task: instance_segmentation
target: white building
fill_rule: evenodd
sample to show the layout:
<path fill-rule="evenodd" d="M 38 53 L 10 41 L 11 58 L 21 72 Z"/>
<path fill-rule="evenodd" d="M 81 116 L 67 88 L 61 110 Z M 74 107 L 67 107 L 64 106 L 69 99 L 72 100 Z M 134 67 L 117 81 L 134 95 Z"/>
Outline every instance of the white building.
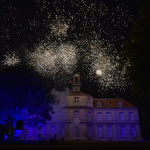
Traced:
<path fill-rule="evenodd" d="M 27 129 L 27 132 L 24 137 L 19 137 L 28 140 L 35 140 L 39 139 L 48 140 L 55 136 L 57 140 L 85 140 L 108 141 L 136 141 L 141 140 L 140 124 L 139 121 L 138 110 L 135 106 L 128 102 L 122 99 L 95 99 L 90 95 L 87 94 L 80 91 L 80 76 L 76 73 L 73 78 L 73 89 L 71 93 L 67 96 L 55 101 L 54 108 L 55 113 L 52 117 L 52 120 L 47 122 L 41 129 L 35 128 L 29 128 L 25 126 L 23 127 Z"/>

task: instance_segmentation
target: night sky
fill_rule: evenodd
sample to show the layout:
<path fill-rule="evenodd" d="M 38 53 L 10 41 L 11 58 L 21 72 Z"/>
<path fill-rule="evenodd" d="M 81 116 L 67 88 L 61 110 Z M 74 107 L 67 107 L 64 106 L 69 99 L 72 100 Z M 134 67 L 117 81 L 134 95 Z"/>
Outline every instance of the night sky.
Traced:
<path fill-rule="evenodd" d="M 25 65 L 33 67 L 35 71 L 50 79 L 49 83 L 53 81 L 53 85 L 59 90 L 65 89 L 66 86 L 68 86 L 67 82 L 72 78 L 73 74 L 78 73 L 81 75 L 82 91 L 86 92 L 96 97 L 117 97 L 128 98 L 126 93 L 129 93 L 129 83 L 127 83 L 123 77 L 126 67 L 122 73 L 118 69 L 118 65 L 117 60 L 121 52 L 121 48 L 125 40 L 127 39 L 132 26 L 132 22 L 139 16 L 138 11 L 141 6 L 144 2 L 144 0 L 112 0 L 87 0 L 13 0 L 1 0 L 0 5 L 0 32 L 1 30 L 0 39 L 1 51 L 0 62 L 1 69 L 7 68 L 20 65 Z M 125 68 L 128 64 L 128 61 L 125 65 Z"/>

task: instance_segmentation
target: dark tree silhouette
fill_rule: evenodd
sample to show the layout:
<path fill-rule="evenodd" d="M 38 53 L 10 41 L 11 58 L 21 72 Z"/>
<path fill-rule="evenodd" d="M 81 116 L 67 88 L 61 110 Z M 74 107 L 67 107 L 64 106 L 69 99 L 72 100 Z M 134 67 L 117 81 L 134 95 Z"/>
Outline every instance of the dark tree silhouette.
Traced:
<path fill-rule="evenodd" d="M 139 12 L 139 17 L 138 19 L 134 21 L 132 29 L 128 39 L 125 43 L 122 50 L 121 58 L 120 63 L 122 68 L 127 61 L 131 62 L 129 66 L 128 64 L 126 76 L 127 80 L 131 81 L 131 92 L 132 96 L 136 97 L 136 104 L 139 108 L 140 121 L 141 125 L 142 136 L 146 139 L 150 139 L 150 134 L 149 136 L 150 128 L 150 118 L 149 120 L 150 110 L 149 108 L 150 104 L 150 0 L 147 0 L 146 2 L 141 8 Z"/>
<path fill-rule="evenodd" d="M 149 70 L 150 62 L 150 0 L 148 0 L 141 8 L 139 12 L 140 14 L 139 18 L 133 23 L 133 25 L 129 38 L 125 43 L 123 47 L 123 51 L 121 55 L 121 66 L 128 60 L 130 61 L 130 65 L 128 65 L 127 70 L 126 77 L 130 82 L 131 80 L 131 87 L 132 93 L 140 98 L 142 98 L 145 100 L 150 100 L 150 68 Z"/>

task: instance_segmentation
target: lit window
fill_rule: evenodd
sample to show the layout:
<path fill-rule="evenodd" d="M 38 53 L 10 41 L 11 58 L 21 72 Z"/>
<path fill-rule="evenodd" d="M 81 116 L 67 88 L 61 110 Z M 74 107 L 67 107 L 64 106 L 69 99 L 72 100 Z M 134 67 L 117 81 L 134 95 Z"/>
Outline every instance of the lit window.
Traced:
<path fill-rule="evenodd" d="M 79 127 L 75 127 L 75 136 L 78 137 L 79 137 Z"/>
<path fill-rule="evenodd" d="M 125 126 L 121 126 L 120 129 L 121 127 L 121 137 L 126 137 L 126 135 Z"/>
<path fill-rule="evenodd" d="M 122 107 L 122 102 L 118 102 L 118 107 Z"/>
<path fill-rule="evenodd" d="M 131 135 L 132 137 L 136 137 L 136 133 L 135 126 L 131 126 Z"/>
<path fill-rule="evenodd" d="M 62 127 L 62 137 L 64 137 L 64 133 L 65 131 L 64 124 Z"/>
<path fill-rule="evenodd" d="M 105 119 L 110 120 L 111 120 L 111 113 L 109 112 L 105 113 L 108 115 L 106 116 L 107 118 Z"/>
<path fill-rule="evenodd" d="M 110 126 L 107 127 L 108 137 L 112 137 L 112 127 Z"/>
<path fill-rule="evenodd" d="M 88 112 L 88 120 L 91 120 L 91 112 Z"/>
<path fill-rule="evenodd" d="M 98 121 L 102 120 L 102 114 L 103 113 L 99 112 L 97 114 L 97 119 Z"/>
<path fill-rule="evenodd" d="M 55 126 L 51 126 L 51 134 L 55 134 Z"/>
<path fill-rule="evenodd" d="M 124 113 L 122 112 L 119 113 L 119 118 L 120 120 L 124 120 Z"/>
<path fill-rule="evenodd" d="M 32 136 L 32 131 L 34 130 L 30 127 L 29 129 L 28 127 L 28 136 Z"/>
<path fill-rule="evenodd" d="M 102 128 L 102 126 L 98 126 L 98 137 L 103 137 Z"/>
<path fill-rule="evenodd" d="M 46 134 L 46 126 L 43 126 L 42 130 L 42 134 Z"/>
<path fill-rule="evenodd" d="M 74 101 L 76 105 L 78 104 L 78 100 L 79 98 L 78 97 L 74 97 Z"/>
<path fill-rule="evenodd" d="M 14 137 L 19 137 L 19 130 L 14 130 Z M 7 139 L 7 135 L 5 133 L 6 137 Z M 28 136 L 29 136 L 29 135 L 28 134 Z"/>
<path fill-rule="evenodd" d="M 134 120 L 134 116 L 133 112 L 129 112 L 129 120 Z"/>
<path fill-rule="evenodd" d="M 89 107 L 90 105 L 90 98 L 87 98 L 87 103 Z"/>
<path fill-rule="evenodd" d="M 97 107 L 101 107 L 101 102 L 97 102 Z"/>
<path fill-rule="evenodd" d="M 77 119 L 79 118 L 79 112 L 78 111 L 74 111 L 74 118 Z"/>
<path fill-rule="evenodd" d="M 90 139 L 92 135 L 92 131 L 91 126 L 88 126 L 88 136 Z"/>
<path fill-rule="evenodd" d="M 63 111 L 62 116 L 62 120 L 65 120 L 65 113 Z"/>

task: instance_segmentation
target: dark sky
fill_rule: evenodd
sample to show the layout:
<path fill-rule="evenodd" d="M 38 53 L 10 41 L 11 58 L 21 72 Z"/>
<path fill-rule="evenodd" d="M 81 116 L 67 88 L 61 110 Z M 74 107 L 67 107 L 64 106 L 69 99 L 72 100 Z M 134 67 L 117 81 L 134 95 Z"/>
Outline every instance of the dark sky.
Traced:
<path fill-rule="evenodd" d="M 1 21 L 0 26 L 1 24 L 1 29 L 2 35 L 1 33 L 2 42 L 4 43 L 0 44 L 2 45 L 1 51 L 2 49 L 6 50 L 6 44 L 8 48 L 9 44 L 10 45 L 9 49 L 14 46 L 14 48 L 27 43 L 28 46 L 32 46 L 33 42 L 38 42 L 36 38 L 36 36 L 35 32 L 39 32 L 41 34 L 38 34 L 39 38 L 42 38 L 46 31 L 46 27 L 44 27 L 45 32 L 41 32 L 43 31 L 43 25 L 45 25 L 44 21 L 46 20 L 48 25 L 51 21 L 51 17 L 52 19 L 57 13 L 55 9 L 56 7 L 61 9 L 61 5 L 57 5 L 58 6 L 52 8 L 51 5 L 46 5 L 47 7 L 42 13 L 40 9 L 42 8 L 42 1 L 44 1 L 45 0 L 41 0 L 41 3 L 35 3 L 35 0 L 22 0 L 24 1 L 16 0 L 2 0 L 0 5 L 1 9 Z M 100 1 L 94 0 L 94 2 L 102 2 L 102 3 L 110 8 L 117 5 L 124 8 L 123 9 L 123 11 L 127 10 L 129 11 L 128 15 L 132 15 L 133 17 L 133 21 L 138 15 L 138 10 L 144 2 L 146 0 L 131 0 L 133 1 L 123 0 L 119 1 L 119 0 L 113 2 L 109 0 L 102 0 Z M 68 0 L 64 1 L 60 1 L 63 5 L 68 7 L 64 8 L 70 10 L 70 6 L 69 6 L 71 2 L 77 4 L 76 0 Z M 52 15 L 48 22 L 46 17 L 48 16 L 46 16 L 49 11 L 52 11 L 50 12 Z M 38 29 L 36 26 L 32 26 L 34 20 L 36 24 L 40 24 Z M 76 13 L 78 12 L 77 8 L 74 8 L 71 13 Z M 9 34 L 9 39 L 3 37 L 3 34 Z M 88 0 L 84 2 L 90 3 L 93 1 Z M 33 36 L 30 41 L 29 36 L 30 38 L 30 36 Z M 49 1 L 54 3 L 54 0 Z M 58 15 L 61 14 L 59 11 Z M 79 24 L 78 20 L 76 23 Z M 6 41 L 5 45 L 4 42 L 2 41 Z M 69 14 L 65 14 L 66 16 Z M 75 17 L 79 17 L 81 16 L 77 16 Z M 125 5 L 127 8 L 124 7 Z M 30 30 L 28 29 L 33 28 Z M 79 5 L 81 5 L 80 2 Z M 59 4 L 59 0 L 58 3 Z"/>
<path fill-rule="evenodd" d="M 1 59 L 0 63 L 2 67 L 8 67 L 7 64 L 5 66 L 4 63 L 5 55 L 11 54 L 12 55 L 14 54 L 21 59 L 21 64 L 27 64 L 26 56 L 26 51 L 24 50 L 29 50 L 31 52 L 36 51 L 36 47 L 42 42 L 50 45 L 55 42 L 57 46 L 66 43 L 72 44 L 81 49 L 87 50 L 85 51 L 78 52 L 78 59 L 77 66 L 75 70 L 68 74 L 64 68 L 64 65 L 56 65 L 54 69 L 58 68 L 57 72 L 53 78 L 57 82 L 61 82 L 61 83 L 58 89 L 67 86 L 61 81 L 67 80 L 67 78 L 71 79 L 73 74 L 77 72 L 81 75 L 82 82 L 84 83 L 82 87 L 83 91 L 95 96 L 96 97 L 122 97 L 126 96 L 127 88 L 125 93 L 124 90 L 120 93 L 120 88 L 105 90 L 104 91 L 102 86 L 97 86 L 97 84 L 101 84 L 101 81 L 97 83 L 97 77 L 89 77 L 90 75 L 93 76 L 93 74 L 88 75 L 91 63 L 92 57 L 89 61 L 84 59 L 88 54 L 91 58 L 91 53 L 88 51 L 89 43 L 95 40 L 103 41 L 102 47 L 106 46 L 107 49 L 109 44 L 113 45 L 112 52 L 115 48 L 117 52 L 121 52 L 121 46 L 127 38 L 132 26 L 132 22 L 138 17 L 138 11 L 141 6 L 145 0 L 112 0 L 91 0 L 50 0 L 51 1 L 43 0 L 1 0 L 0 5 L 0 33 L 0 46 L 1 44 L 0 53 L 1 51 L 0 59 Z M 60 29 L 60 35 L 55 31 L 57 30 L 52 30 L 53 25 L 57 24 L 59 22 L 70 25 L 66 33 L 61 33 Z M 84 65 L 86 62 L 88 65 Z M 114 55 L 114 52 L 111 53 Z M 52 76 L 50 72 L 50 76 Z"/>

